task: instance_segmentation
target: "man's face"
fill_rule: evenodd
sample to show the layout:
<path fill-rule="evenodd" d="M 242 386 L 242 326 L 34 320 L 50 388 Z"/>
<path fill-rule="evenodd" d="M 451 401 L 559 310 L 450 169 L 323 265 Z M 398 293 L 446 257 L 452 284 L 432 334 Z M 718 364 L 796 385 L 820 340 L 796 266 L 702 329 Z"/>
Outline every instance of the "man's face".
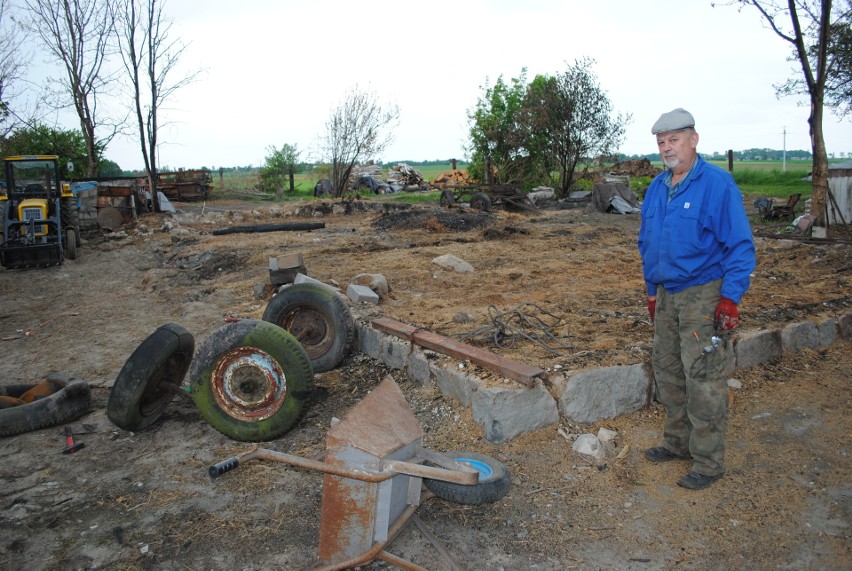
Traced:
<path fill-rule="evenodd" d="M 691 128 L 681 130 L 665 132 L 657 135 L 657 141 L 659 153 L 662 161 L 667 168 L 675 169 L 680 165 L 684 170 L 691 165 L 696 154 L 696 149 L 698 141 L 698 134 Z"/>

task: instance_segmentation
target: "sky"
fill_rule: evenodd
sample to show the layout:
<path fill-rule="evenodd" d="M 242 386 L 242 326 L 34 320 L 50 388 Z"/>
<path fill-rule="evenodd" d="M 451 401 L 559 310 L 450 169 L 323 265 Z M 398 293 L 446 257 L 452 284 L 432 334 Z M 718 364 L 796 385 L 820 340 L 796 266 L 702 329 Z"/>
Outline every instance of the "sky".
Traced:
<path fill-rule="evenodd" d="M 772 32 L 754 8 L 741 10 L 705 0 L 584 0 L 343 1 L 335 0 L 204 0 L 166 0 L 165 11 L 173 19 L 172 36 L 188 43 L 180 61 L 181 73 L 200 71 L 195 81 L 175 93 L 163 110 L 159 163 L 174 168 L 262 165 L 272 146 L 295 145 L 304 161 L 321 160 L 318 142 L 330 113 L 353 88 L 374 93 L 380 103 L 399 106 L 400 122 L 380 161 L 466 159 L 468 116 L 487 84 L 518 77 L 526 67 L 528 81 L 538 74 L 555 75 L 585 56 L 596 61 L 591 68 L 616 113 L 633 115 L 620 151 L 631 155 L 657 152 L 650 127 L 662 113 L 681 106 L 693 114 L 700 137 L 698 152 L 710 153 L 755 148 L 810 150 L 807 107 L 801 97 L 776 98 L 774 86 L 802 73 L 796 62 L 787 61 L 792 46 Z M 828 153 L 852 153 L 852 124 L 826 112 L 824 125 Z M 144 165 L 136 141 L 115 139 L 104 154 L 126 171 Z"/>

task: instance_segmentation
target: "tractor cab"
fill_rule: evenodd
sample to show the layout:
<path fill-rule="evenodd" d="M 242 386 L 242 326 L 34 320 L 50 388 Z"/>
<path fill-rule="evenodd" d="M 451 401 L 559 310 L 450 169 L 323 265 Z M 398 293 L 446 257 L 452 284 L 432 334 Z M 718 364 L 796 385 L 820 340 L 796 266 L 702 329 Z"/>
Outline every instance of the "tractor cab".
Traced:
<path fill-rule="evenodd" d="M 56 266 L 61 264 L 65 257 L 76 260 L 79 237 L 79 219 L 75 201 L 69 185 L 61 182 L 57 155 L 23 155 L 4 158 L 5 183 L 0 196 L 0 206 L 2 210 L 2 235 L 0 239 L 0 265 L 12 269 Z"/>

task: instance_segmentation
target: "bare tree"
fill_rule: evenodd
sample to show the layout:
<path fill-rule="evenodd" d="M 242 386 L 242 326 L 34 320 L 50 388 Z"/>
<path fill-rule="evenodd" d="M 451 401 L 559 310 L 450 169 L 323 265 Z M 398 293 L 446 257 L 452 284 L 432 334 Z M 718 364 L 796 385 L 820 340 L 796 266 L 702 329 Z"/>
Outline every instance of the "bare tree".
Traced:
<path fill-rule="evenodd" d="M 825 225 L 828 162 L 823 130 L 823 117 L 829 69 L 828 63 L 830 51 L 835 44 L 831 35 L 847 27 L 852 11 L 852 3 L 841 1 L 842 9 L 833 9 L 832 0 L 736 0 L 739 4 L 756 7 L 775 33 L 793 46 L 795 57 L 801 65 L 804 89 L 798 90 L 792 88 L 800 84 L 795 81 L 775 88 L 779 96 L 799 92 L 807 92 L 810 102 L 809 129 L 813 155 L 811 213 L 817 218 L 816 225 Z"/>
<path fill-rule="evenodd" d="M 119 131 L 123 121 L 112 121 L 98 114 L 99 96 L 105 94 L 116 77 L 105 72 L 104 65 L 110 54 L 110 40 L 113 29 L 112 11 L 109 5 L 110 0 L 26 0 L 25 4 L 31 15 L 30 27 L 56 61 L 63 66 L 65 74 L 63 89 L 69 97 L 79 119 L 87 150 L 87 176 L 97 176 L 99 159 L 102 151 Z M 109 131 L 104 135 L 100 134 L 105 127 Z"/>
<path fill-rule="evenodd" d="M 372 158 L 381 153 L 393 139 L 393 129 L 398 122 L 399 110 L 396 105 L 390 104 L 385 108 L 380 105 L 374 93 L 362 91 L 356 85 L 347 95 L 342 103 L 333 110 L 325 126 L 325 132 L 321 138 L 322 153 L 330 160 L 332 168 L 332 182 L 334 186 L 334 196 L 339 197 L 344 194 L 352 169 L 356 163 Z"/>
<path fill-rule="evenodd" d="M 26 65 L 21 50 L 23 39 L 22 31 L 15 21 L 9 17 L 9 3 L 5 0 L 0 0 L 0 139 L 4 139 L 15 128 L 17 121 L 12 108 L 12 101 L 16 95 L 16 87 L 24 73 Z"/>
<path fill-rule="evenodd" d="M 170 39 L 171 23 L 163 14 L 164 1 L 152 0 L 117 0 L 115 17 L 116 29 L 122 59 L 133 94 L 134 111 L 138 130 L 137 135 L 144 162 L 155 211 L 160 211 L 157 189 L 157 148 L 159 140 L 160 113 L 166 100 L 177 90 L 192 82 L 197 77 L 198 71 L 184 75 L 172 82 L 176 66 L 186 48 L 180 41 Z"/>

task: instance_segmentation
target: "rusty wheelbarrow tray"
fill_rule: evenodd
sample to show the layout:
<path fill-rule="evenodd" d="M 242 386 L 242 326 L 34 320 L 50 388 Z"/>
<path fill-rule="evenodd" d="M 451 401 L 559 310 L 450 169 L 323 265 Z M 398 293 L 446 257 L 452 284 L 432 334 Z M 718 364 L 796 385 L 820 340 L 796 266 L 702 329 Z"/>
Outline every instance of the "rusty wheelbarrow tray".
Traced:
<path fill-rule="evenodd" d="M 398 534 L 412 521 L 430 541 L 453 570 L 459 568 L 447 551 L 416 515 L 418 507 L 433 495 L 422 487 L 423 478 L 467 486 L 479 484 L 479 470 L 422 446 L 422 432 L 401 391 L 392 378 L 388 377 L 329 430 L 325 458 L 314 460 L 254 446 L 246 451 L 209 467 L 209 475 L 214 479 L 250 460 L 267 460 L 324 473 L 318 560 L 311 569 L 336 570 L 362 565 L 378 558 L 405 569 L 420 570 L 424 568 L 389 553 L 385 550 Z"/>

